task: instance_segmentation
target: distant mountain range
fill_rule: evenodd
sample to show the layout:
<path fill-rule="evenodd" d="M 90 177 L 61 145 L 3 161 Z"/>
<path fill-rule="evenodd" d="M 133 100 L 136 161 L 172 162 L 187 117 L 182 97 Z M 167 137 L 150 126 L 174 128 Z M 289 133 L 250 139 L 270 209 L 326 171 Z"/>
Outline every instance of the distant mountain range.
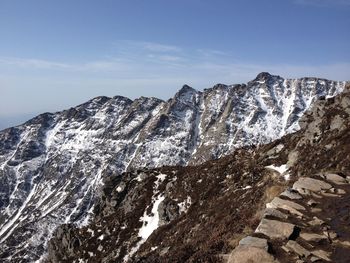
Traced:
<path fill-rule="evenodd" d="M 332 97 L 342 92 L 347 83 L 315 78 L 287 79 L 261 72 L 254 80 L 242 85 L 228 85 L 219 84 L 202 92 L 197 91 L 186 85 L 171 99 L 164 101 L 159 99 L 142 97 L 133 101 L 124 97 L 98 97 L 76 107 L 58 113 L 45 113 L 34 118 L 24 124 L 0 131 L 0 259 L 15 262 L 32 262 L 44 256 L 47 250 L 47 243 L 55 229 L 62 224 L 74 223 L 78 226 L 84 226 L 96 217 L 97 201 L 101 196 L 101 189 L 105 184 L 106 178 L 142 168 L 150 169 L 155 167 L 196 165 L 225 156 L 242 147 L 253 147 L 270 142 L 299 129 L 298 121 L 314 102 L 318 98 L 323 99 Z M 185 200 L 181 209 L 186 210 L 191 202 Z M 160 185 L 164 179 L 159 173 L 157 179 Z"/>

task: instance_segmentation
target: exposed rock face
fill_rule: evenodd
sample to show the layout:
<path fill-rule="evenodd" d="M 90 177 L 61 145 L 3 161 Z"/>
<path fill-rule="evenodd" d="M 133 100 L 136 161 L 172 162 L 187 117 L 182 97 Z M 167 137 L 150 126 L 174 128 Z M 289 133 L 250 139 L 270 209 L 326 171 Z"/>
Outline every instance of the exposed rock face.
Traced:
<path fill-rule="evenodd" d="M 74 223 L 80 226 L 86 225 L 96 212 L 101 212 L 105 216 L 115 213 L 115 208 L 123 202 L 123 216 L 135 210 L 135 200 L 153 196 L 157 197 L 156 207 L 145 201 L 151 210 L 160 212 L 157 222 L 163 224 L 177 220 L 179 215 L 189 206 L 189 200 L 181 199 L 184 203 L 176 208 L 174 199 L 169 200 L 162 194 L 162 189 L 145 187 L 149 192 L 145 193 L 127 180 L 143 180 L 142 173 L 137 175 L 139 179 L 128 177 L 124 180 L 116 179 L 113 199 L 108 199 L 110 203 L 100 211 L 101 204 L 95 200 L 106 197 L 99 190 L 102 186 L 105 178 L 141 167 L 156 167 L 166 165 L 177 165 L 196 164 L 231 153 L 238 147 L 266 143 L 298 129 L 298 120 L 317 97 L 326 97 L 336 95 L 344 88 L 345 83 L 312 78 L 288 80 L 265 73 L 245 85 L 217 85 L 201 93 L 185 85 L 172 99 L 166 102 L 155 98 L 140 98 L 133 101 L 123 97 L 99 97 L 63 112 L 42 114 L 22 125 L 0 132 L 0 243 L 0 258 L 5 260 L 32 261 L 42 256 L 46 248 L 46 242 L 58 225 L 65 223 Z M 347 121 L 340 115 L 329 126 L 331 130 L 344 130 L 347 126 Z M 308 139 L 316 140 L 310 128 L 304 141 Z M 150 220 L 149 214 L 142 214 L 131 215 L 137 218 L 144 216 Z M 319 133 L 324 128 L 313 122 Z M 119 218 L 121 223 L 126 218 Z M 348 101 L 341 102 L 346 105 Z"/>

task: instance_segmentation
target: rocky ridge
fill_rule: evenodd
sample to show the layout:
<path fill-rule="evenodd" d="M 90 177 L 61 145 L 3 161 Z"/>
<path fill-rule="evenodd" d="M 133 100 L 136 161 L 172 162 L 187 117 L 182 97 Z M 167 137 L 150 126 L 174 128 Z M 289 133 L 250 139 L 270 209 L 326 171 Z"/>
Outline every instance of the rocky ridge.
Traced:
<path fill-rule="evenodd" d="M 298 128 L 298 120 L 316 98 L 323 98 L 337 95 L 344 87 L 345 83 L 313 78 L 293 79 L 285 79 L 262 72 L 252 81 L 246 84 L 228 86 L 220 84 L 201 92 L 185 85 L 172 99 L 165 101 L 154 98 L 140 98 L 133 101 L 123 97 L 98 97 L 71 109 L 56 113 L 45 113 L 21 125 L 0 132 L 0 241 L 2 245 L 0 249 L 0 258 L 13 261 L 30 262 L 43 256 L 47 240 L 58 225 L 72 223 L 82 226 L 86 225 L 95 214 L 96 200 L 105 177 L 143 167 L 151 168 L 167 165 L 176 165 L 197 164 L 229 154 L 239 147 L 266 143 Z M 174 214 L 169 214 L 168 218 L 173 218 Z"/>
<path fill-rule="evenodd" d="M 345 256 L 349 251 L 349 190 L 348 177 L 350 173 L 350 121 L 350 91 L 348 86 L 343 93 L 333 98 L 320 98 L 300 120 L 301 130 L 259 147 L 249 147 L 238 149 L 231 155 L 196 166 L 136 170 L 122 175 L 111 174 L 106 180 L 95 209 L 95 216 L 88 226 L 78 228 L 73 225 L 66 225 L 59 228 L 49 246 L 48 262 L 149 262 L 220 262 L 224 260 L 236 260 L 235 253 L 241 249 L 240 255 L 247 256 L 246 249 L 241 247 L 249 245 L 250 251 L 269 262 L 305 262 L 330 260 L 334 262 L 349 262 Z"/>

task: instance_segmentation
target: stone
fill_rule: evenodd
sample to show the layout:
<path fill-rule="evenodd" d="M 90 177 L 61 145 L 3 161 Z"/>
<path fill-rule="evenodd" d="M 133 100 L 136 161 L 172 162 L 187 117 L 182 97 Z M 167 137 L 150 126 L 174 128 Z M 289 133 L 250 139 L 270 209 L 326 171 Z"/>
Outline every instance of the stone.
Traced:
<path fill-rule="evenodd" d="M 282 239 L 287 239 L 293 234 L 295 227 L 296 226 L 290 223 L 281 222 L 276 220 L 271 220 L 263 218 L 255 231 L 257 233 L 261 233 L 271 238 Z"/>
<path fill-rule="evenodd" d="M 303 206 L 291 201 L 282 199 L 278 197 L 275 197 L 270 203 L 266 204 L 266 207 L 269 208 L 279 208 L 284 209 L 288 211 L 293 214 L 295 214 L 299 216 L 303 216 L 303 214 L 297 210 L 306 210 Z"/>
<path fill-rule="evenodd" d="M 239 245 L 242 246 L 246 246 L 260 248 L 265 250 L 268 251 L 268 244 L 266 239 L 249 236 L 248 236 L 239 241 Z"/>
<path fill-rule="evenodd" d="M 349 184 L 350 182 L 350 176 L 346 176 L 346 180 Z"/>
<path fill-rule="evenodd" d="M 280 247 L 287 253 L 289 253 L 291 251 L 285 246 Z"/>
<path fill-rule="evenodd" d="M 179 217 L 180 213 L 180 209 L 177 203 L 173 200 L 167 197 L 162 201 L 161 202 L 158 207 L 159 221 L 159 225 L 162 225 L 167 224 L 172 221 Z"/>
<path fill-rule="evenodd" d="M 268 253 L 268 252 L 263 249 L 254 247 L 243 246 L 239 246 L 235 249 L 234 249 L 229 258 L 227 263 L 241 263 L 245 262 L 254 263 L 278 263 L 278 261 L 274 259 L 274 257 Z"/>
<path fill-rule="evenodd" d="M 342 194 L 340 195 L 346 194 L 346 191 L 342 189 L 337 189 L 336 193 L 337 191 L 337 194 Z"/>
<path fill-rule="evenodd" d="M 320 208 L 311 208 L 311 212 L 314 213 L 318 213 L 322 212 L 322 209 Z"/>
<path fill-rule="evenodd" d="M 333 174 L 331 173 L 329 174 L 325 174 L 321 176 L 325 179 L 326 179 L 326 180 L 339 185 L 345 184 L 347 183 L 346 179 L 341 176 L 337 174 Z"/>
<path fill-rule="evenodd" d="M 302 233 L 301 232 L 300 237 L 307 241 L 319 242 L 325 240 L 327 240 L 327 237 L 323 235 L 312 233 Z"/>
<path fill-rule="evenodd" d="M 322 195 L 326 197 L 340 197 L 340 195 L 331 193 L 323 192 L 321 192 Z"/>
<path fill-rule="evenodd" d="M 306 258 L 311 255 L 311 252 L 310 252 L 300 245 L 295 241 L 293 240 L 289 240 L 286 245 L 286 246 L 289 250 L 293 251 L 300 256 Z"/>
<path fill-rule="evenodd" d="M 313 192 L 311 192 L 311 196 L 315 198 L 320 199 L 322 198 L 322 196 Z"/>
<path fill-rule="evenodd" d="M 262 217 L 270 216 L 282 219 L 287 219 L 288 217 L 289 216 L 280 211 L 276 209 L 272 208 L 266 208 L 264 212 L 264 216 Z"/>
<path fill-rule="evenodd" d="M 308 196 L 313 195 L 313 192 L 307 189 L 299 189 L 297 190 L 299 194 Z"/>
<path fill-rule="evenodd" d="M 311 262 L 316 262 L 321 260 L 321 259 L 315 256 L 312 256 L 310 259 Z"/>
<path fill-rule="evenodd" d="M 310 199 L 307 203 L 308 205 L 314 207 L 318 204 L 319 204 L 319 203 L 312 199 Z"/>
<path fill-rule="evenodd" d="M 345 241 L 335 240 L 334 242 L 340 245 L 345 247 L 349 247 L 350 249 L 350 241 Z"/>
<path fill-rule="evenodd" d="M 298 193 L 298 192 L 290 188 L 287 189 L 279 195 L 287 197 L 292 200 L 296 200 L 304 198 Z"/>
<path fill-rule="evenodd" d="M 313 217 L 313 220 L 309 221 L 308 224 L 312 226 L 318 226 L 324 224 L 325 222 L 317 217 Z"/>
<path fill-rule="evenodd" d="M 311 252 L 312 254 L 313 255 L 326 261 L 331 261 L 329 257 L 330 256 L 329 253 L 323 250 L 316 250 Z"/>
<path fill-rule="evenodd" d="M 332 231 L 324 231 L 324 235 L 326 236 L 331 240 L 335 240 L 338 236 L 338 234 L 336 232 Z"/>
<path fill-rule="evenodd" d="M 318 192 L 322 190 L 327 190 L 333 187 L 332 186 L 332 185 L 321 180 L 305 177 L 300 177 L 293 185 L 293 189 L 298 191 L 301 190 L 301 191 L 304 189 L 309 190 L 313 192 Z"/>

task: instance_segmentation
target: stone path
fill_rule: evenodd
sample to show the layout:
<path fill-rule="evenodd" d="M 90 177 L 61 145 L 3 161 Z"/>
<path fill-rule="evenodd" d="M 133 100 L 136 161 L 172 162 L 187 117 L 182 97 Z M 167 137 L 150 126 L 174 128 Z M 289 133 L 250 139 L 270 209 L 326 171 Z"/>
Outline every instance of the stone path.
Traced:
<path fill-rule="evenodd" d="M 345 178 L 337 174 L 328 173 L 315 175 L 314 177 L 301 177 L 288 189 L 268 203 L 262 219 L 254 234 L 242 239 L 229 257 L 228 263 L 274 263 L 278 262 L 283 263 L 337 262 L 341 263 L 350 262 L 350 177 Z"/>

